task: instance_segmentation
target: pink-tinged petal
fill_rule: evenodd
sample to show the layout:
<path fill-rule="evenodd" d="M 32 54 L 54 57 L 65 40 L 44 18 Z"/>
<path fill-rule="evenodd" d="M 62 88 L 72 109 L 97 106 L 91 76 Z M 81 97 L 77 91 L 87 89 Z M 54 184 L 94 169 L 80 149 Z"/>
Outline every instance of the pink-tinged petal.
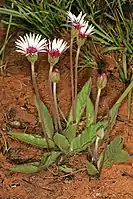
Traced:
<path fill-rule="evenodd" d="M 82 10 L 79 15 L 77 17 L 77 21 L 80 21 L 82 16 Z"/>
<path fill-rule="evenodd" d="M 16 51 L 21 53 L 24 54 L 26 53 L 22 50 L 16 50 Z"/>
<path fill-rule="evenodd" d="M 69 18 L 71 23 L 73 24 L 71 25 L 77 29 L 79 29 L 84 26 L 84 19 L 86 15 L 85 13 L 83 16 L 82 11 L 80 13 L 77 17 L 69 11 L 67 12 L 68 18 Z"/>
<path fill-rule="evenodd" d="M 83 22 L 86 15 L 85 13 L 82 17 L 82 11 L 81 11 L 77 18 L 78 23 L 79 22 Z"/>
<path fill-rule="evenodd" d="M 52 50 L 54 50 L 58 48 L 58 43 L 57 45 L 56 37 L 53 41 L 52 43 L 51 41 L 51 46 Z"/>
<path fill-rule="evenodd" d="M 88 22 L 85 22 L 84 25 L 84 27 L 80 28 L 78 35 L 80 38 L 84 38 L 95 33 L 92 31 L 94 30 L 94 26 L 92 26 L 92 23 L 89 27 L 88 29 Z"/>
<path fill-rule="evenodd" d="M 68 17 L 70 20 L 70 22 L 72 22 L 76 20 L 76 16 L 69 11 L 67 13 Z"/>

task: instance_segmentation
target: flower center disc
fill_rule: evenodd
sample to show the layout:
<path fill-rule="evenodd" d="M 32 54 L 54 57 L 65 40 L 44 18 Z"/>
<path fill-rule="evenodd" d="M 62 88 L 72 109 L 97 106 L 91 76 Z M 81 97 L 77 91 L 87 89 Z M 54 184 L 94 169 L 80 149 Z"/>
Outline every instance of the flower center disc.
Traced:
<path fill-rule="evenodd" d="M 60 53 L 58 49 L 54 50 L 49 51 L 50 56 L 55 57 L 59 57 L 60 55 Z"/>
<path fill-rule="evenodd" d="M 34 47 L 28 47 L 27 50 L 27 54 L 36 54 L 38 52 L 36 48 Z"/>
<path fill-rule="evenodd" d="M 79 29 L 83 26 L 79 23 L 80 22 L 74 21 L 72 25 L 73 25 L 73 27 L 77 28 L 75 29 Z"/>

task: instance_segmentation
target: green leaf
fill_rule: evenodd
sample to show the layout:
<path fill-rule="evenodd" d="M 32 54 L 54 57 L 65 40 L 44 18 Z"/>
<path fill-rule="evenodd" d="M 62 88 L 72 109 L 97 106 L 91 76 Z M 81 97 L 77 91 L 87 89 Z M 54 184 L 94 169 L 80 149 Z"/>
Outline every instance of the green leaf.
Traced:
<path fill-rule="evenodd" d="M 59 166 L 59 169 L 64 172 L 67 173 L 72 173 L 73 171 L 73 169 L 66 166 L 67 165 L 61 165 L 63 166 Z"/>
<path fill-rule="evenodd" d="M 108 146 L 109 146 L 108 149 L 111 154 L 112 152 L 115 153 L 117 151 L 121 151 L 123 147 L 124 142 L 124 138 L 122 136 L 119 136 L 115 137 L 116 138 L 112 141 L 110 143 Z"/>
<path fill-rule="evenodd" d="M 46 132 L 49 138 L 52 138 L 54 132 L 54 128 L 52 118 L 47 108 L 43 102 L 41 100 L 41 108 L 44 119 L 43 122 L 46 129 Z M 35 104 L 38 111 L 38 103 L 35 95 Z M 41 119 L 38 120 L 41 122 L 42 122 Z M 40 118 L 40 114 L 39 117 Z M 39 111 L 38 112 L 39 114 Z"/>
<path fill-rule="evenodd" d="M 73 139 L 71 143 L 70 150 L 71 152 L 76 151 L 81 151 L 85 149 L 85 146 L 86 148 L 88 144 L 92 143 L 93 140 L 96 136 L 96 129 L 95 125 L 92 125 L 90 126 L 83 131 L 82 134 L 78 135 L 77 137 Z"/>
<path fill-rule="evenodd" d="M 44 154 L 41 159 L 41 164 L 40 162 L 39 168 L 47 168 L 48 167 L 55 162 L 58 157 L 60 156 L 61 152 L 52 151 L 54 152 L 50 152 L 44 153 Z"/>
<path fill-rule="evenodd" d="M 111 128 L 113 128 L 114 124 L 115 124 L 118 111 L 120 104 L 116 104 L 110 109 L 109 114 L 110 119 L 109 120 L 111 121 L 109 121 L 111 125 Z M 102 121 L 104 128 L 105 129 L 107 129 L 108 125 L 108 120 L 107 119 Z"/>
<path fill-rule="evenodd" d="M 39 171 L 38 165 L 40 164 L 37 162 L 35 163 L 30 163 L 21 165 L 13 166 L 9 169 L 14 172 L 29 173 L 35 173 Z"/>
<path fill-rule="evenodd" d="M 68 152 L 70 147 L 70 145 L 68 141 L 64 135 L 57 133 L 53 136 L 55 137 L 53 138 L 55 143 L 59 148 L 60 150 L 64 152 Z"/>
<path fill-rule="evenodd" d="M 30 144 L 40 147 L 44 148 L 48 148 L 47 143 L 44 137 L 43 139 L 41 136 L 33 134 L 17 133 L 9 133 L 9 134 L 12 138 L 16 138 L 20 140 L 21 141 L 23 141 L 29 144 Z M 55 146 L 54 142 L 53 141 L 49 139 L 48 141 L 49 145 L 50 148 L 54 148 Z"/>
<path fill-rule="evenodd" d="M 126 55 L 127 49 L 125 48 L 123 52 L 122 61 L 122 67 L 124 74 L 124 80 L 127 80 L 127 53 Z"/>
<path fill-rule="evenodd" d="M 111 129 L 113 127 L 116 121 L 116 116 L 117 118 L 118 111 L 120 104 L 116 104 L 116 106 L 115 104 L 109 112 L 110 117 L 111 119 L 110 124 L 111 122 Z"/>
<path fill-rule="evenodd" d="M 77 97 L 76 112 L 76 125 L 80 120 L 82 115 L 85 108 L 87 99 L 87 95 L 89 95 L 91 90 L 91 84 L 92 82 L 90 77 L 89 82 L 88 80 L 84 86 L 83 86 L 82 90 L 78 93 Z M 73 120 L 72 115 L 72 109 L 71 109 L 69 117 L 67 127 L 71 122 L 72 124 L 72 118 Z"/>
<path fill-rule="evenodd" d="M 114 140 L 110 142 L 111 143 L 107 146 L 104 156 L 104 166 L 109 167 L 114 163 L 117 162 L 124 162 L 128 161 L 129 157 L 130 157 L 128 153 L 127 152 L 123 150 L 123 146 L 124 140 L 122 136 L 117 136 Z M 101 163 L 103 160 L 103 153 L 102 153 L 99 158 L 98 165 L 101 165 Z"/>
<path fill-rule="evenodd" d="M 94 107 L 92 102 L 89 96 L 87 96 L 86 112 L 86 127 L 89 127 L 94 121 Z"/>
<path fill-rule="evenodd" d="M 127 162 L 129 160 L 130 156 L 130 154 L 126 151 L 122 150 L 119 154 L 116 155 L 115 160 L 116 163 L 120 163 Z"/>
<path fill-rule="evenodd" d="M 112 47 L 106 47 L 102 49 L 101 53 L 106 53 L 110 51 L 119 51 L 123 49 L 122 47 L 116 47 L 110 46 Z"/>
<path fill-rule="evenodd" d="M 110 43 L 106 41 L 106 40 L 101 38 L 98 36 L 93 35 L 92 38 L 97 41 L 98 41 L 102 44 L 106 45 L 110 45 Z"/>
<path fill-rule="evenodd" d="M 92 176 L 96 176 L 96 178 L 99 174 L 99 171 L 97 169 L 92 163 L 88 162 L 86 162 L 86 166 L 88 174 L 88 175 Z"/>
<path fill-rule="evenodd" d="M 76 134 L 76 124 L 69 124 L 69 125 L 63 132 L 64 135 L 68 140 L 70 142 L 75 138 Z"/>
<path fill-rule="evenodd" d="M 115 123 L 118 110 L 118 109 L 122 102 L 131 90 L 132 90 L 133 86 L 133 81 L 131 81 L 131 82 L 128 87 L 127 87 L 123 93 L 117 101 L 109 111 L 109 114 L 111 119 L 110 124 L 111 122 L 111 126 L 112 128 Z M 104 126 L 105 130 L 106 129 L 108 125 L 108 121 L 107 120 L 103 120 L 102 122 Z"/>

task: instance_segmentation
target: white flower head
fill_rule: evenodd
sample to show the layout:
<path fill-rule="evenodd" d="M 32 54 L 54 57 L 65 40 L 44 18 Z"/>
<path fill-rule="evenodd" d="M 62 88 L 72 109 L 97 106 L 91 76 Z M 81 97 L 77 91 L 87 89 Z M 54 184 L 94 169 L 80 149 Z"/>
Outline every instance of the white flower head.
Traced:
<path fill-rule="evenodd" d="M 56 38 L 52 41 L 49 40 L 49 43 L 47 47 L 48 54 L 53 57 L 59 57 L 63 51 L 64 52 L 68 47 L 67 46 L 67 42 L 62 39 L 56 39 Z"/>
<path fill-rule="evenodd" d="M 80 38 L 84 38 L 95 33 L 94 32 L 93 29 L 94 31 L 94 26 L 92 26 L 92 23 L 89 27 L 88 29 L 88 22 L 85 22 L 84 26 L 80 28 L 78 35 Z"/>
<path fill-rule="evenodd" d="M 77 17 L 69 11 L 67 13 L 69 20 L 70 18 L 69 22 L 71 22 L 73 27 L 77 29 L 79 29 L 84 26 L 84 21 L 85 23 L 84 19 L 86 15 L 85 13 L 83 16 L 82 11 L 80 13 Z"/>
<path fill-rule="evenodd" d="M 46 52 L 47 50 L 47 41 L 44 37 L 44 39 L 41 39 L 42 35 L 37 34 L 37 35 L 30 33 L 29 35 L 27 34 L 23 37 L 19 36 L 19 40 L 18 38 L 15 43 L 16 43 L 16 49 L 17 47 L 16 51 L 19 52 L 20 52 L 26 55 L 27 56 L 32 55 L 36 55 L 40 52 Z"/>

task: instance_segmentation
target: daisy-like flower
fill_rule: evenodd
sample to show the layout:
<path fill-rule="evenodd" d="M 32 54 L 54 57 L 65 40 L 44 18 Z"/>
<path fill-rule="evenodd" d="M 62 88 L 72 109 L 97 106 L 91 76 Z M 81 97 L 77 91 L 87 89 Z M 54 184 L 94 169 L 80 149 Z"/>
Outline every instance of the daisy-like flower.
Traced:
<path fill-rule="evenodd" d="M 44 38 L 45 39 L 41 39 L 42 35 L 37 34 L 37 35 L 30 33 L 29 35 L 27 34 L 23 37 L 20 36 L 19 39 L 17 39 L 15 43 L 16 43 L 16 49 L 17 47 L 16 51 L 19 52 L 20 52 L 26 55 L 26 56 L 33 55 L 38 55 L 39 52 L 46 52 L 47 42 L 48 41 Z"/>
<path fill-rule="evenodd" d="M 59 57 L 63 51 L 64 52 L 68 47 L 67 46 L 67 42 L 62 39 L 56 39 L 56 37 L 53 41 L 49 41 L 49 43 L 47 47 L 48 52 L 50 56 L 55 57 Z"/>
<path fill-rule="evenodd" d="M 76 29 L 79 29 L 84 26 L 84 21 L 85 23 L 84 19 L 86 15 L 85 13 L 83 16 L 82 11 L 80 13 L 77 17 L 69 11 L 67 13 L 69 20 L 70 18 L 69 22 L 71 22 L 73 27 Z"/>
<path fill-rule="evenodd" d="M 61 54 L 62 53 L 68 48 L 67 46 L 67 42 L 62 39 L 56 39 L 56 38 L 52 41 L 49 40 L 48 47 L 47 45 L 48 56 L 48 60 L 50 64 L 55 65 L 58 61 Z"/>
<path fill-rule="evenodd" d="M 89 36 L 91 35 L 94 34 L 93 29 L 94 31 L 94 26 L 90 25 L 89 29 L 88 26 L 88 22 L 85 22 L 85 25 L 79 29 L 77 37 L 77 45 L 81 47 L 83 44 L 84 46 L 85 41 L 88 35 Z"/>
<path fill-rule="evenodd" d="M 88 22 L 85 22 L 85 25 L 82 27 L 80 29 L 78 33 L 78 36 L 81 38 L 85 38 L 90 35 L 94 34 L 94 30 L 93 32 L 94 29 L 94 25 L 93 27 L 92 24 L 91 24 L 88 29 Z"/>

